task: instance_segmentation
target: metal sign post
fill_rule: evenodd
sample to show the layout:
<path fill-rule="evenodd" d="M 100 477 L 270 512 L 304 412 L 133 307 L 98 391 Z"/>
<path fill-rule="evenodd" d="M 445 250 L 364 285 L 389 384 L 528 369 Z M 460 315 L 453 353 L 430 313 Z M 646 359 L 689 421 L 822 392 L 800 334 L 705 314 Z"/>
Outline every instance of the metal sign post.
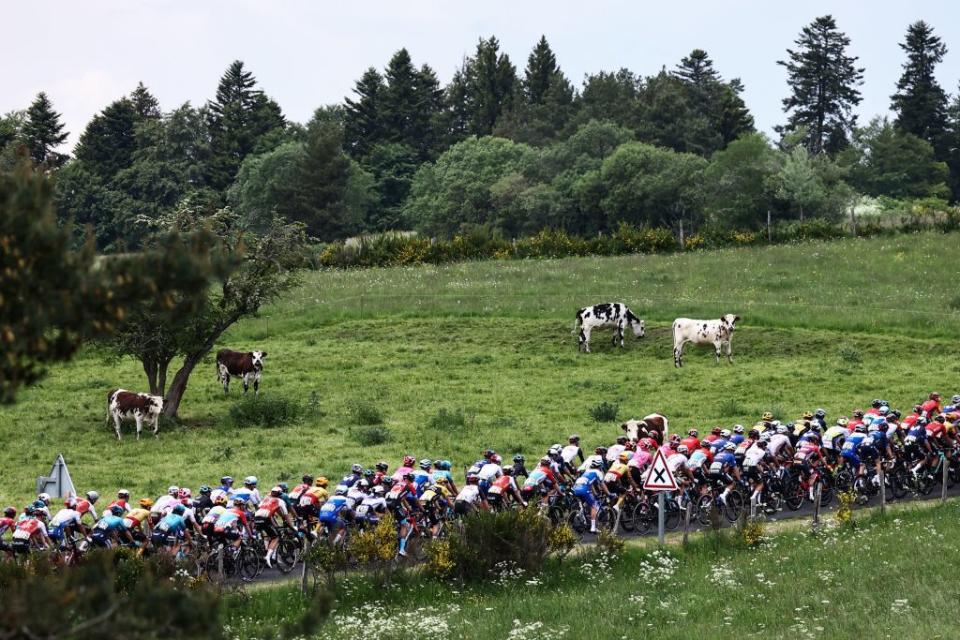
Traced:
<path fill-rule="evenodd" d="M 643 485 L 644 490 L 658 492 L 658 542 L 663 546 L 665 531 L 665 491 L 677 492 L 679 488 L 673 475 L 670 471 L 665 457 L 662 451 L 658 449 Z"/>

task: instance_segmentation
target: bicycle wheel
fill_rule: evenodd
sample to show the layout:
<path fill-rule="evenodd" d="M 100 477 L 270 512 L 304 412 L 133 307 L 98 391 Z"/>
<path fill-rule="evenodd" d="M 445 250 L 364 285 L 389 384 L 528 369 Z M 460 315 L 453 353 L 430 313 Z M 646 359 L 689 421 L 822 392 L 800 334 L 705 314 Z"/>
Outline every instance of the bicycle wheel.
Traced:
<path fill-rule="evenodd" d="M 784 496 L 787 507 L 793 511 L 798 511 L 804 502 L 805 494 L 802 484 L 799 479 L 794 477 L 787 481 L 784 492 Z"/>
<path fill-rule="evenodd" d="M 838 472 L 835 479 L 835 485 L 838 491 L 843 492 L 849 491 L 854 484 L 854 480 L 852 472 L 848 469 L 844 468 Z"/>
<path fill-rule="evenodd" d="M 293 570 L 299 560 L 300 552 L 300 546 L 296 540 L 283 536 L 280 540 L 276 549 L 275 561 L 275 565 L 281 573 L 286 574 Z"/>
<path fill-rule="evenodd" d="M 665 500 L 665 511 L 664 516 L 666 529 L 672 531 L 678 528 L 682 520 L 683 512 L 679 506 L 676 499 L 672 497 Z"/>
<path fill-rule="evenodd" d="M 613 531 L 617 523 L 617 514 L 611 506 L 603 506 L 598 510 L 597 521 L 598 528 L 601 528 L 609 532 Z"/>
<path fill-rule="evenodd" d="M 714 505 L 714 501 L 712 496 L 708 494 L 704 494 L 699 497 L 697 503 L 697 507 L 694 513 L 696 513 L 697 521 L 701 526 L 706 527 L 711 526 L 711 512 Z"/>
<path fill-rule="evenodd" d="M 742 494 L 739 491 L 735 490 L 728 493 L 724 501 L 724 514 L 728 521 L 732 523 L 738 520 L 744 508 L 744 499 Z"/>
<path fill-rule="evenodd" d="M 570 513 L 568 521 L 571 527 L 578 536 L 582 538 L 585 533 L 589 530 L 589 523 L 583 509 L 579 509 Z"/>
<path fill-rule="evenodd" d="M 901 469 L 897 469 L 884 479 L 886 480 L 890 488 L 891 493 L 895 499 L 901 499 L 908 493 L 908 478 L 906 472 Z"/>
<path fill-rule="evenodd" d="M 625 502 L 622 506 L 620 514 L 620 526 L 624 531 L 629 533 L 634 531 L 636 528 L 636 512 L 635 505 L 630 502 Z"/>
<path fill-rule="evenodd" d="M 262 570 L 262 565 L 261 558 L 257 551 L 253 548 L 243 548 L 236 561 L 238 566 L 238 574 L 241 580 L 245 582 L 251 582 L 259 576 Z"/>

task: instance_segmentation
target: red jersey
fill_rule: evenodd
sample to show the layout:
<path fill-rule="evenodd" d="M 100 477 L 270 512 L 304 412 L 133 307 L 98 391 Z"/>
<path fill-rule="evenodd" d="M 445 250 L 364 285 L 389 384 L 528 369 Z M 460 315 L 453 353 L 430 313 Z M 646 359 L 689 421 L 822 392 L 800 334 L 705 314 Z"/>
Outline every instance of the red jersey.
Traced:
<path fill-rule="evenodd" d="M 502 490 L 506 490 L 510 487 L 513 480 L 512 476 L 503 475 L 496 479 L 492 484 L 492 486 L 498 487 Z"/>
<path fill-rule="evenodd" d="M 673 455 L 677 453 L 669 444 L 665 444 L 660 448 L 665 458 L 669 458 L 672 454 Z"/>
<path fill-rule="evenodd" d="M 0 517 L 0 537 L 8 530 L 12 530 L 17 525 L 13 519 L 5 517 Z"/>
<path fill-rule="evenodd" d="M 912 413 L 902 419 L 902 424 L 907 428 L 911 427 L 919 420 L 920 416 L 918 413 Z"/>
<path fill-rule="evenodd" d="M 925 428 L 928 438 L 938 440 L 946 433 L 945 425 L 935 420 L 927 424 Z"/>
<path fill-rule="evenodd" d="M 720 436 L 712 433 L 708 435 L 703 439 L 706 442 L 711 443 L 715 441 L 720 438 Z"/>
<path fill-rule="evenodd" d="M 19 531 L 26 532 L 30 537 L 39 530 L 41 524 L 39 520 L 35 518 L 28 518 L 17 523 L 16 528 Z"/>
<path fill-rule="evenodd" d="M 701 447 L 701 451 L 706 455 L 708 464 L 712 463 L 714 455 L 713 454 L 712 450 L 708 447 Z"/>
<path fill-rule="evenodd" d="M 119 506 L 125 511 L 129 511 L 126 501 L 121 499 L 117 499 L 119 500 L 115 500 L 108 505 L 105 512 L 109 511 L 115 506 Z"/>
<path fill-rule="evenodd" d="M 262 499 L 258 506 L 257 511 L 255 515 L 262 517 L 267 517 L 272 518 L 280 508 L 280 499 L 273 496 L 267 496 L 266 498 Z"/>
<path fill-rule="evenodd" d="M 311 485 L 305 484 L 301 484 L 296 486 L 290 494 L 290 498 L 295 501 L 299 500 L 300 497 L 309 489 Z"/>
<path fill-rule="evenodd" d="M 228 510 L 237 515 L 239 520 L 243 525 L 247 525 L 247 521 L 248 523 L 246 512 L 242 509 L 235 507 Z"/>
<path fill-rule="evenodd" d="M 692 453 L 694 451 L 699 448 L 700 444 L 698 437 L 689 436 L 681 440 L 681 444 L 686 445 L 688 449 L 688 452 Z"/>
<path fill-rule="evenodd" d="M 938 414 L 941 410 L 939 401 L 935 400 L 928 400 L 922 404 L 921 409 L 923 413 L 927 418 L 931 418 Z"/>

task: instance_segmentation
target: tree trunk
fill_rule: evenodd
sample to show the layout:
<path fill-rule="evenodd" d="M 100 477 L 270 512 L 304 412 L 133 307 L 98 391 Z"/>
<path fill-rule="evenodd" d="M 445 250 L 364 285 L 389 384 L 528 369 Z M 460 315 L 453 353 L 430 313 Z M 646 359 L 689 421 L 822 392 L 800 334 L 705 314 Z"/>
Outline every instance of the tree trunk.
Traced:
<path fill-rule="evenodd" d="M 183 364 L 174 377 L 164 401 L 163 414 L 168 417 L 173 418 L 177 416 L 178 409 L 183 396 L 186 390 L 188 380 L 193 370 L 202 358 L 206 351 L 202 353 L 196 353 L 192 354 L 185 359 Z"/>
<path fill-rule="evenodd" d="M 157 384 L 159 392 L 157 395 L 165 396 L 166 392 L 166 380 L 169 366 L 172 358 L 168 358 L 159 363 L 157 370 Z"/>
<path fill-rule="evenodd" d="M 162 391 L 158 391 L 157 378 L 157 370 L 156 363 L 151 360 L 144 360 L 142 363 L 143 368 L 148 380 L 149 391 L 151 395 L 162 395 Z"/>
<path fill-rule="evenodd" d="M 804 206 L 800 205 L 800 222 L 803 222 L 804 220 L 804 214 L 803 207 Z"/>

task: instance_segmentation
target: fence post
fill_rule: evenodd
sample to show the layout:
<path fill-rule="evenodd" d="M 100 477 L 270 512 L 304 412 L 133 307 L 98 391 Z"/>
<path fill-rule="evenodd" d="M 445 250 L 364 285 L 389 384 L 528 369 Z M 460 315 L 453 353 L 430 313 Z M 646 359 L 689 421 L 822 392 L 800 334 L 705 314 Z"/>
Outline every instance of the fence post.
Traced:
<path fill-rule="evenodd" d="M 767 223 L 766 223 L 768 239 L 768 243 L 772 243 L 771 217 L 771 212 L 769 208 L 767 211 Z"/>
<path fill-rule="evenodd" d="M 362 320 L 364 317 L 364 298 L 363 294 L 360 294 L 360 302 L 359 306 L 360 312 L 360 319 Z"/>
<path fill-rule="evenodd" d="M 880 502 L 881 516 L 885 515 L 886 503 L 885 473 L 882 463 L 878 474 L 880 486 Z"/>
<path fill-rule="evenodd" d="M 658 493 L 658 544 L 662 546 L 664 543 L 665 515 L 664 513 L 665 509 L 665 492 L 661 490 Z"/>
<path fill-rule="evenodd" d="M 688 541 L 689 530 L 691 517 L 692 507 L 692 500 L 688 497 L 686 504 L 686 509 L 684 517 L 683 546 L 687 546 Z"/>
<path fill-rule="evenodd" d="M 679 222 L 679 236 L 680 250 L 683 251 L 685 247 L 684 229 L 682 217 Z"/>
<path fill-rule="evenodd" d="M 817 486 L 815 492 L 813 524 L 814 528 L 818 527 L 820 520 L 821 501 L 822 487 L 822 481 L 817 483 Z"/>
<path fill-rule="evenodd" d="M 300 587 L 302 595 L 306 596 L 307 592 L 308 575 L 311 549 L 312 545 L 312 540 L 308 532 L 306 539 L 306 545 L 302 561 L 303 561 Z"/>
<path fill-rule="evenodd" d="M 949 464 L 948 460 L 945 457 L 942 462 L 942 482 L 941 503 L 945 503 L 947 496 L 947 484 L 948 480 Z"/>
<path fill-rule="evenodd" d="M 851 203 L 850 210 L 850 216 L 852 232 L 854 237 L 857 237 L 857 232 L 855 210 L 855 205 Z"/>

